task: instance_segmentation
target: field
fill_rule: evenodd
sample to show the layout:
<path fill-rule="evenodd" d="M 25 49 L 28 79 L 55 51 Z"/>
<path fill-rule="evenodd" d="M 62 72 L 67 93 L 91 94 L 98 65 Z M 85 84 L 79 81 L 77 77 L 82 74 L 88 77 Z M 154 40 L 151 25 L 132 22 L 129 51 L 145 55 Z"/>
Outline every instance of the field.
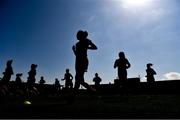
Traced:
<path fill-rule="evenodd" d="M 61 96 L 38 97 L 34 97 L 30 99 L 25 98 L 11 97 L 5 98 L 1 98 L 0 118 L 43 118 L 41 119 L 50 118 L 65 118 L 69 119 L 74 118 L 113 118 L 166 118 L 180 118 L 180 95 L 146 95 L 120 94 L 99 94 L 91 94 L 90 95 L 84 94 L 72 95 L 68 94 Z M 33 104 L 24 104 L 25 99 L 29 101 Z"/>

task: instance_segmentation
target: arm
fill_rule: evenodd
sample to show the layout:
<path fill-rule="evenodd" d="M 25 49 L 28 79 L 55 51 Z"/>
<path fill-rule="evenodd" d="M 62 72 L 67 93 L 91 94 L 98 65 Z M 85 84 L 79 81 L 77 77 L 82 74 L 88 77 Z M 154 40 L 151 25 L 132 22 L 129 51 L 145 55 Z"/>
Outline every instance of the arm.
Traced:
<path fill-rule="evenodd" d="M 72 48 L 72 49 L 75 55 L 76 55 L 76 48 L 74 44 Z"/>
<path fill-rule="evenodd" d="M 65 74 L 63 79 L 60 80 L 64 81 L 65 79 Z"/>
<path fill-rule="evenodd" d="M 95 82 L 95 78 L 93 78 L 93 82 Z"/>
<path fill-rule="evenodd" d="M 114 68 L 116 68 L 118 66 L 117 63 L 117 59 L 114 64 Z"/>
<path fill-rule="evenodd" d="M 89 39 L 89 44 L 88 49 L 95 50 L 97 49 L 97 46 L 90 40 Z"/>
<path fill-rule="evenodd" d="M 73 77 L 70 73 L 71 79 L 72 81 L 73 79 Z"/>
<path fill-rule="evenodd" d="M 152 69 L 153 71 L 153 75 L 154 75 L 158 74 Z"/>
<path fill-rule="evenodd" d="M 127 59 L 127 66 L 126 67 L 127 69 L 131 67 L 131 65 Z"/>

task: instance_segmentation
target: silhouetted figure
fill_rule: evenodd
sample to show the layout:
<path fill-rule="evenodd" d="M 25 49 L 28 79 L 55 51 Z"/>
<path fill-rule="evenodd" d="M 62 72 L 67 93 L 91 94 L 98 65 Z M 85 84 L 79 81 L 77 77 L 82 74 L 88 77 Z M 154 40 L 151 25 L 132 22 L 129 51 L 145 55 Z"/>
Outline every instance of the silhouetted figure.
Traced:
<path fill-rule="evenodd" d="M 22 73 L 18 73 L 17 75 L 16 73 L 16 77 L 15 81 L 16 85 L 20 85 L 22 83 L 22 79 L 21 78 L 23 74 Z"/>
<path fill-rule="evenodd" d="M 12 64 L 13 60 L 8 60 L 6 64 L 6 68 L 4 73 L 3 71 L 3 75 L 4 75 L 2 79 L 2 81 L 5 85 L 6 84 L 10 81 L 11 77 L 14 73 L 13 72 Z"/>
<path fill-rule="evenodd" d="M 64 75 L 64 79 L 60 79 L 63 80 L 65 80 L 65 88 L 68 89 L 70 88 L 71 90 L 73 87 L 73 81 L 72 83 L 73 77 L 71 73 L 69 73 L 69 69 L 66 69 L 66 73 Z"/>
<path fill-rule="evenodd" d="M 27 73 L 29 74 L 27 82 L 27 90 L 28 94 L 36 94 L 38 92 L 34 85 L 35 85 L 36 77 L 35 79 L 36 74 L 36 70 L 37 66 L 36 64 L 31 64 L 31 70 Z"/>
<path fill-rule="evenodd" d="M 17 95 L 21 95 L 19 96 L 23 95 L 24 91 L 23 92 L 22 79 L 21 78 L 23 74 L 22 73 L 18 73 L 16 74 L 15 85 L 15 94 Z"/>
<path fill-rule="evenodd" d="M 32 85 L 34 84 L 36 80 L 35 75 L 36 77 L 36 71 L 37 65 L 36 64 L 32 64 L 31 67 L 31 69 L 28 73 L 29 77 L 28 75 L 28 79 L 27 84 Z"/>
<path fill-rule="evenodd" d="M 43 76 L 41 76 L 40 79 L 38 89 L 41 95 L 45 95 L 45 89 L 46 91 L 45 86 L 44 84 L 47 82 L 45 81 Z"/>
<path fill-rule="evenodd" d="M 114 68 L 118 67 L 118 76 L 121 81 L 123 81 L 127 79 L 127 69 L 130 68 L 131 65 L 130 64 L 128 60 L 125 56 L 124 52 L 120 52 L 119 55 L 119 59 L 116 60 L 114 64 Z"/>
<path fill-rule="evenodd" d="M 150 67 L 154 65 L 152 63 L 148 63 L 147 65 L 146 74 L 147 72 L 146 78 L 147 76 L 147 82 L 150 83 L 154 83 L 155 81 L 154 75 L 156 75 L 156 72 L 154 71 L 155 70 Z"/>
<path fill-rule="evenodd" d="M 55 89 L 55 93 L 59 93 L 59 92 L 61 89 L 61 85 L 58 79 L 59 78 L 55 78 L 55 82 L 54 85 Z"/>
<path fill-rule="evenodd" d="M 98 73 L 95 73 L 95 77 L 93 78 L 93 82 L 95 82 L 95 86 L 97 90 L 98 89 L 100 85 L 101 80 L 102 81 L 100 77 L 99 78 Z"/>
<path fill-rule="evenodd" d="M 13 60 L 8 60 L 6 64 L 5 72 L 3 72 L 3 78 L 1 80 L 1 88 L 0 86 L 1 91 L 3 94 L 4 95 L 9 95 L 10 93 L 11 86 L 9 84 L 10 79 L 11 81 L 11 77 L 14 73 L 13 72 L 12 64 Z"/>
<path fill-rule="evenodd" d="M 92 88 L 84 81 L 84 73 L 87 72 L 88 66 L 89 61 L 88 63 L 87 51 L 88 49 L 92 50 L 96 50 L 97 48 L 96 46 L 91 40 L 87 39 L 88 34 L 87 31 L 80 31 L 82 30 L 78 31 L 77 35 L 76 36 L 79 41 L 80 42 L 77 42 L 75 46 L 72 47 L 74 53 L 76 57 L 75 68 L 76 72 L 75 79 L 75 85 L 74 89 L 77 90 L 79 89 L 81 83 L 81 85 L 82 85 L 89 90 L 94 91 L 96 90 Z"/>
<path fill-rule="evenodd" d="M 46 81 L 45 81 L 43 76 L 41 76 L 39 83 L 40 85 L 44 85 Z"/>

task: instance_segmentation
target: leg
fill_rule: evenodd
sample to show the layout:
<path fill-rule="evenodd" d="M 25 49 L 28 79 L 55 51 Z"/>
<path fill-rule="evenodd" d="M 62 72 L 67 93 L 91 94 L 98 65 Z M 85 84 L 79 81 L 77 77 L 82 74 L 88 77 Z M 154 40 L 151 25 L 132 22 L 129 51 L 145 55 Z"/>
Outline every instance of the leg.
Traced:
<path fill-rule="evenodd" d="M 74 89 L 77 90 L 79 89 L 80 85 L 80 78 L 81 80 L 79 73 L 76 73 L 75 78 L 75 84 Z"/>

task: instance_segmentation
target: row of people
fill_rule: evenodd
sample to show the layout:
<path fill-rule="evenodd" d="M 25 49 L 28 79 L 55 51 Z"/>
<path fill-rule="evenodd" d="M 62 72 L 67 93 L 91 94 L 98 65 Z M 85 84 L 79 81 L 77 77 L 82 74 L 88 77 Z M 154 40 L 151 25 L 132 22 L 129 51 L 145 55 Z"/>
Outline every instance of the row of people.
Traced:
<path fill-rule="evenodd" d="M 96 90 L 88 85 L 84 80 L 84 75 L 86 71 L 87 73 L 89 63 L 88 58 L 87 51 L 90 50 L 97 50 L 97 46 L 89 39 L 88 38 L 88 32 L 86 31 L 79 30 L 76 36 L 78 41 L 75 46 L 74 44 L 72 48 L 72 49 L 76 57 L 75 68 L 76 72 L 75 79 L 75 87 L 73 88 L 78 89 L 81 83 L 84 87 L 91 91 L 96 91 Z M 114 68 L 118 68 L 118 76 L 120 80 L 126 80 L 127 78 L 127 69 L 129 69 L 131 65 L 128 60 L 125 56 L 124 52 L 120 52 L 119 55 L 119 59 L 116 60 L 114 64 Z M 152 64 L 150 63 L 148 64 L 147 65 L 147 70 L 146 68 L 147 75 L 146 75 L 148 83 L 149 82 L 153 82 L 155 81 L 154 76 L 155 74 L 156 76 L 156 72 L 151 68 Z"/>
<path fill-rule="evenodd" d="M 9 93 L 10 89 L 9 82 L 11 80 L 11 76 L 14 74 L 12 66 L 13 60 L 9 60 L 6 65 L 5 72 L 3 72 L 3 77 L 0 81 L 0 91 L 4 94 L 5 94 Z M 28 73 L 29 76 L 28 77 L 26 85 L 25 91 L 27 91 L 27 93 L 31 92 L 38 93 L 38 90 L 35 86 L 36 76 L 35 78 L 36 74 L 36 70 L 37 66 L 36 64 L 32 64 L 31 67 L 30 71 Z M 63 79 L 60 80 L 64 81 L 65 79 L 65 88 L 68 89 L 72 89 L 73 87 L 73 83 L 72 81 L 73 77 L 71 73 L 70 74 L 69 69 L 66 69 L 66 72 Z M 23 81 L 22 83 L 22 77 L 23 73 L 17 73 L 16 76 L 15 83 L 14 81 L 16 90 L 13 91 L 21 91 L 22 94 L 22 89 L 24 89 L 22 85 Z M 62 86 L 57 78 L 55 80 L 54 86 L 56 90 L 55 90 L 56 92 L 60 91 Z M 42 90 L 39 91 L 43 91 L 42 88 L 43 90 L 43 85 L 44 85 L 46 81 L 45 81 L 43 76 L 42 75 L 39 82 L 40 88 L 38 88 Z"/>
<path fill-rule="evenodd" d="M 12 64 L 13 60 L 9 60 L 8 62 L 7 60 L 7 65 L 5 71 L 6 72 L 3 72 L 4 75 L 2 79 L 1 80 L 2 83 L 7 83 L 11 80 L 11 76 L 15 73 L 13 71 Z M 73 88 L 73 84 L 72 79 L 73 81 L 73 76 L 69 71 L 69 69 L 66 69 L 66 73 L 64 74 L 64 78 L 60 80 L 64 81 L 65 79 L 65 88 L 69 88 L 71 89 Z M 27 84 L 31 85 L 30 86 L 35 83 L 36 79 L 36 77 L 35 79 L 37 65 L 36 64 L 32 64 L 31 66 L 31 70 L 28 72 L 29 76 L 28 77 Z M 15 80 L 16 84 L 21 84 L 22 82 L 22 78 L 21 78 L 23 74 L 24 73 L 18 73 L 16 74 L 16 78 Z M 94 77 L 93 82 L 95 82 L 95 85 L 99 85 L 101 81 L 101 78 L 99 78 L 98 73 L 95 73 L 95 79 Z M 45 81 L 43 76 L 41 76 L 39 83 L 40 84 L 44 84 L 47 82 Z M 55 84 L 60 84 L 58 79 L 56 78 L 55 80 Z"/>
<path fill-rule="evenodd" d="M 75 78 L 75 82 L 74 89 L 77 90 L 79 89 L 80 85 L 84 86 L 86 88 L 91 91 L 95 91 L 97 90 L 93 88 L 84 81 L 84 75 L 86 71 L 87 73 L 89 63 L 88 58 L 87 51 L 90 50 L 97 50 L 97 46 L 89 39 L 88 38 L 88 33 L 89 32 L 80 30 L 81 31 L 78 31 L 76 36 L 78 41 L 75 46 L 74 44 L 72 48 L 72 49 L 76 58 L 75 67 L 76 73 Z M 114 68 L 118 68 L 118 76 L 120 80 L 126 80 L 127 78 L 127 69 L 129 69 L 131 65 L 128 60 L 125 56 L 124 52 L 120 52 L 119 55 L 119 59 L 116 60 L 114 64 Z M 36 70 L 37 66 L 36 64 L 32 64 L 31 66 L 31 70 L 28 73 L 27 87 L 28 89 L 32 89 L 34 84 L 36 80 L 35 75 L 36 77 Z M 6 68 L 4 73 L 3 71 L 3 75 L 4 75 L 1 81 L 5 84 L 10 81 L 11 77 L 14 73 L 13 74 L 12 64 L 13 60 L 9 60 L 7 63 L 7 67 Z M 154 81 L 154 75 L 157 73 L 151 68 L 152 64 L 147 64 L 147 71 L 146 69 L 147 75 L 147 81 Z M 73 88 L 73 86 L 72 82 L 68 82 L 74 77 L 69 73 L 69 70 L 67 70 L 63 80 L 66 80 L 65 86 L 70 86 L 70 88 Z"/>

